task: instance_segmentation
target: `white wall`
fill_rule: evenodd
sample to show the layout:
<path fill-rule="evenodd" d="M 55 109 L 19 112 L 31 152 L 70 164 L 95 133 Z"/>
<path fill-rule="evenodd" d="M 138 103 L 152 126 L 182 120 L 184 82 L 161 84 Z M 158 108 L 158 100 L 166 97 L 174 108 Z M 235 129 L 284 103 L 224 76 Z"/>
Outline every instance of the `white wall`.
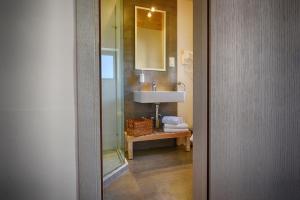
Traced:
<path fill-rule="evenodd" d="M 115 66 L 119 63 L 115 60 L 114 67 L 114 77 L 111 79 L 102 79 L 102 121 L 103 119 L 102 127 L 103 131 L 102 134 L 102 138 L 103 150 L 111 150 L 116 149 L 118 144 L 117 137 L 117 108 L 116 77 L 118 68 Z M 118 46 L 117 33 L 116 29 L 113 27 L 118 26 L 117 21 L 116 15 L 117 9 L 116 11 L 117 1 L 115 0 L 101 0 L 101 44 L 102 51 L 103 49 L 117 50 Z M 108 50 L 104 50 L 101 54 L 106 54 Z M 115 52 L 118 58 L 119 54 Z M 112 50 L 111 54 L 114 54 Z"/>
<path fill-rule="evenodd" d="M 76 185 L 76 145 L 75 100 L 75 14 L 75 4 L 73 0 L 30 0 L 24 1 L 20 0 L 10 1 L 1 1 L 0 10 L 1 38 L 0 36 L 0 58 L 1 62 L 0 69 L 0 132 L 1 136 L 0 143 L 1 172 L 0 177 L 0 199 L 45 200 L 73 200 L 77 198 Z"/>
<path fill-rule="evenodd" d="M 102 121 L 103 119 L 102 128 L 103 130 L 102 135 L 103 143 L 102 141 L 103 146 L 103 150 L 113 150 L 117 148 L 118 147 L 117 134 L 117 104 L 116 85 L 116 81 L 114 76 L 114 79 L 102 79 L 102 95 L 103 93 L 102 100 Z"/>
<path fill-rule="evenodd" d="M 104 48 L 116 48 L 116 29 L 113 27 L 116 26 L 116 19 L 117 21 L 116 14 L 116 7 L 117 1 L 115 0 L 101 0 L 101 39 L 102 37 L 101 43 L 101 47 Z"/>
<path fill-rule="evenodd" d="M 182 51 L 184 50 L 193 51 L 193 4 L 192 0 L 178 0 L 177 3 L 178 10 L 177 17 L 177 35 L 178 63 L 177 80 L 183 82 L 186 86 L 186 101 L 183 103 L 178 103 L 178 115 L 184 117 L 186 121 L 192 129 L 193 123 L 193 65 L 182 65 L 181 60 Z"/>

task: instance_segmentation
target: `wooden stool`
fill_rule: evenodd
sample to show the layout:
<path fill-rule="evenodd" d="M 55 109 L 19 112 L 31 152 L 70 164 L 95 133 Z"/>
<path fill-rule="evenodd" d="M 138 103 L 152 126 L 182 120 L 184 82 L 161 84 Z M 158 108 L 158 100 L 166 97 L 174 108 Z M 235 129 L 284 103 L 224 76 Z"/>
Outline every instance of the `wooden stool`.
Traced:
<path fill-rule="evenodd" d="M 125 131 L 126 142 L 126 146 L 128 153 L 128 159 L 132 160 L 133 158 L 133 144 L 134 142 L 145 141 L 156 140 L 165 139 L 176 138 L 177 140 L 180 138 L 185 138 L 186 143 L 185 146 L 186 151 L 190 151 L 190 143 L 191 131 L 179 132 L 169 133 L 158 131 L 154 131 L 154 133 L 149 135 L 142 136 L 136 137 L 132 136 L 128 136 Z"/>

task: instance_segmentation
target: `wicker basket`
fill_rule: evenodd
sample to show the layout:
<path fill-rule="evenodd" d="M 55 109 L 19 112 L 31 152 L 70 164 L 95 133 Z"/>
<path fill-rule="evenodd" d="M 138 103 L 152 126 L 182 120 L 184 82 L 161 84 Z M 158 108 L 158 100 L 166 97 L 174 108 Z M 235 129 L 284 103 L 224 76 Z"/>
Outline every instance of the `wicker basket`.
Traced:
<path fill-rule="evenodd" d="M 136 137 L 146 135 L 152 134 L 153 132 L 153 121 L 150 119 L 142 118 L 138 118 L 140 119 L 131 119 L 127 120 L 126 125 L 126 127 L 127 135 Z"/>

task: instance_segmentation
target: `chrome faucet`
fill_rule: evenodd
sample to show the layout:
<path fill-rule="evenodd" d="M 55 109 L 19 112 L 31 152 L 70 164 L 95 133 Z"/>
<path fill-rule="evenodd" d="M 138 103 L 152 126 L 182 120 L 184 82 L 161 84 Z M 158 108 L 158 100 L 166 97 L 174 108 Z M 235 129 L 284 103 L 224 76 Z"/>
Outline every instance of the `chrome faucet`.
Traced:
<path fill-rule="evenodd" d="M 156 91 L 157 87 L 157 83 L 158 82 L 154 81 L 152 83 L 152 91 Z"/>

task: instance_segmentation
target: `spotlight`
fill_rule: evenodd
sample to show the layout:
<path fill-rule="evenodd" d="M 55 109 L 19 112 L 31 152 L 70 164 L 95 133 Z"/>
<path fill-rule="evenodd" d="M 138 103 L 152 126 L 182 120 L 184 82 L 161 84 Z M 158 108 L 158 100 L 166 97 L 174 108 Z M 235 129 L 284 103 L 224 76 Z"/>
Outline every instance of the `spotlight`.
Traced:
<path fill-rule="evenodd" d="M 156 8 L 155 7 L 151 7 L 150 11 L 151 9 L 151 12 L 155 12 L 156 10 Z"/>
<path fill-rule="evenodd" d="M 152 13 L 150 12 L 148 12 L 147 17 L 150 18 L 152 17 Z"/>

